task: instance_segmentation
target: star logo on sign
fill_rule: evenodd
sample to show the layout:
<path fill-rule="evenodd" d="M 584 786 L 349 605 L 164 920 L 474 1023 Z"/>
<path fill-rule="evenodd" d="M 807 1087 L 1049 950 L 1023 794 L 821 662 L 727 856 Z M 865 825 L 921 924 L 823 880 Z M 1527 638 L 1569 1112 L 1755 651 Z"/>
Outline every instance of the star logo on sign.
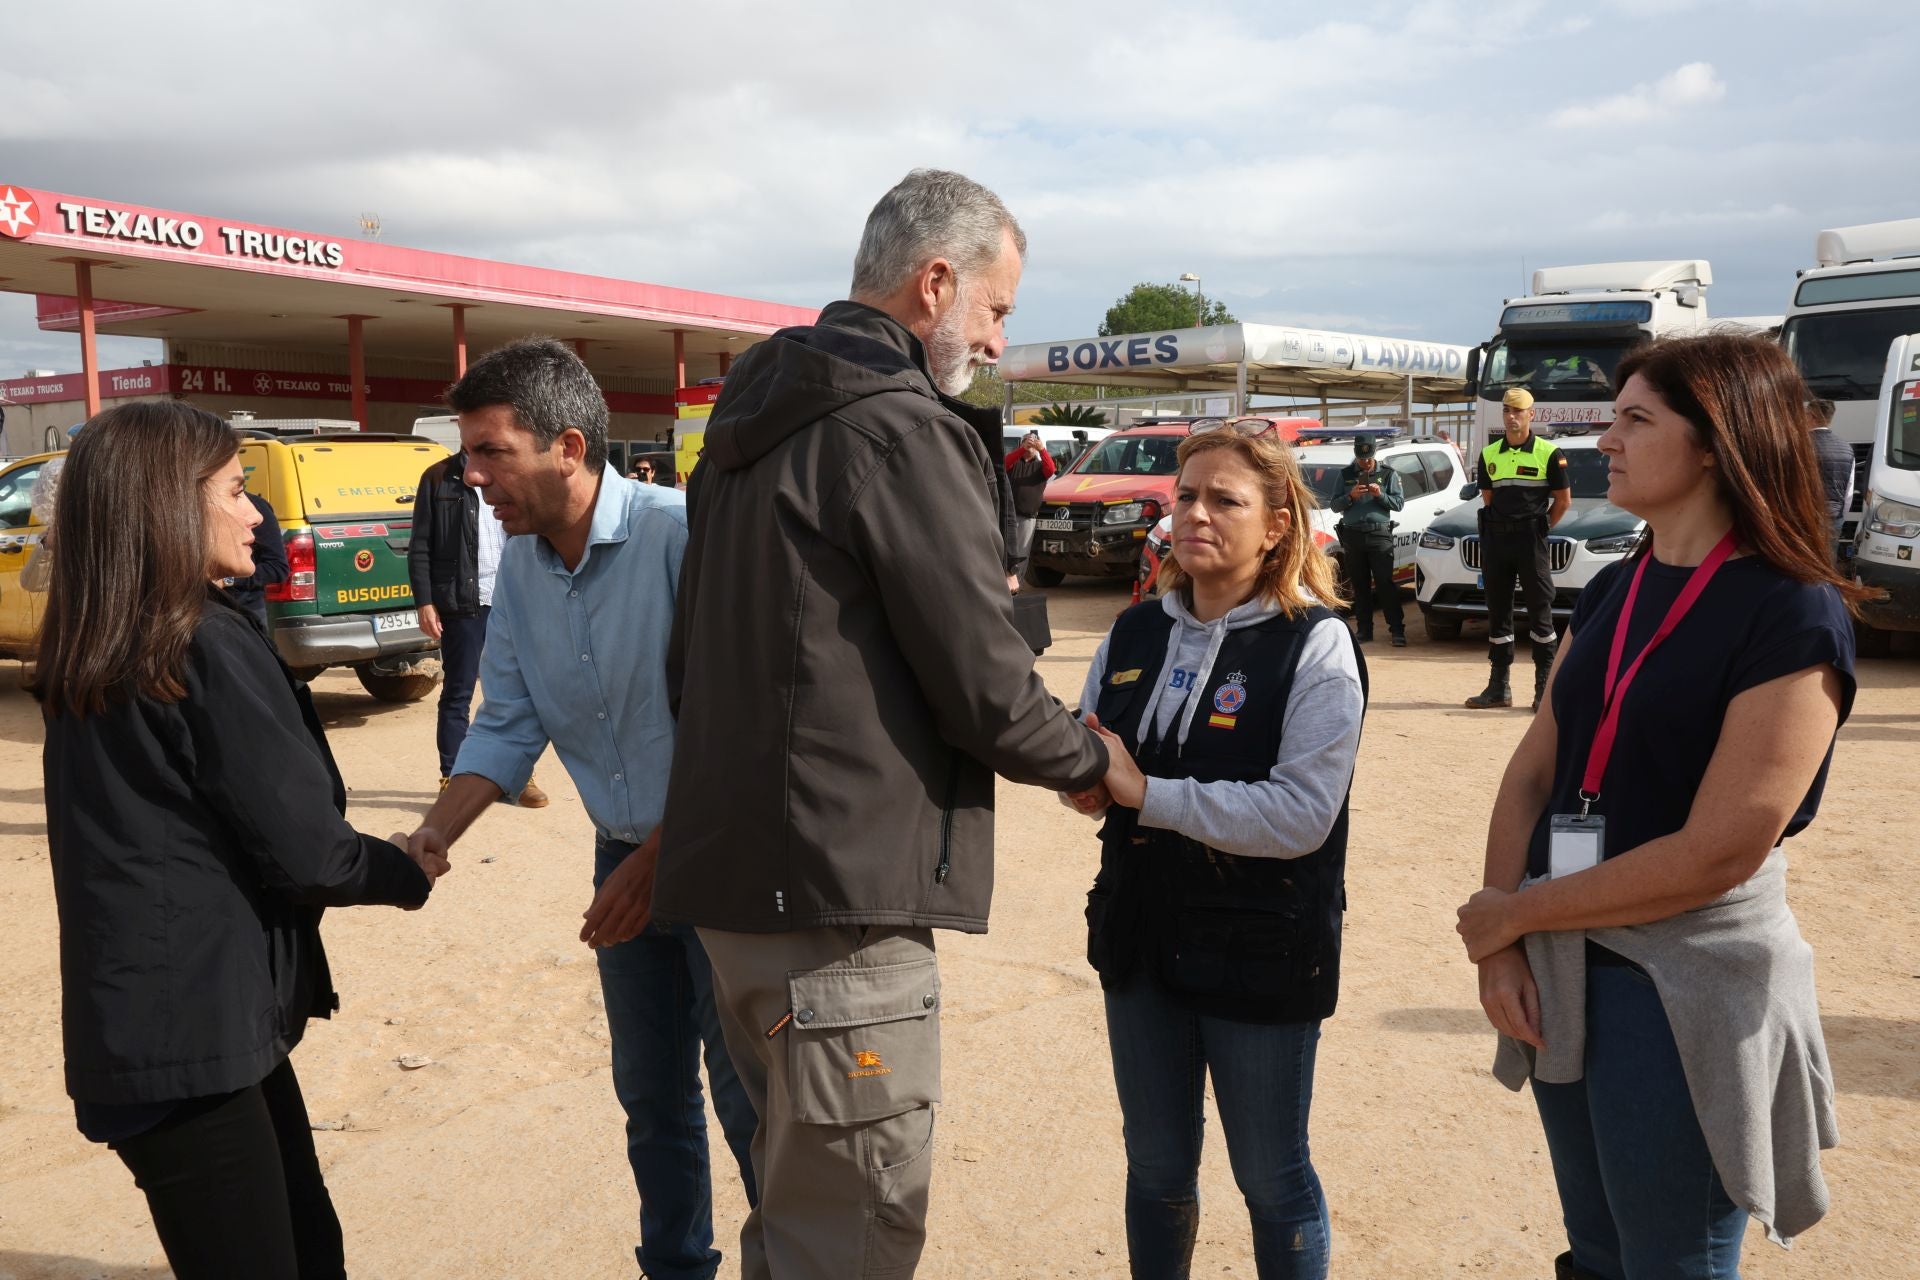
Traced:
<path fill-rule="evenodd" d="M 14 239 L 23 239 L 34 231 L 37 225 L 34 215 L 36 205 L 31 193 L 19 195 L 14 187 L 0 187 L 0 233 Z"/>

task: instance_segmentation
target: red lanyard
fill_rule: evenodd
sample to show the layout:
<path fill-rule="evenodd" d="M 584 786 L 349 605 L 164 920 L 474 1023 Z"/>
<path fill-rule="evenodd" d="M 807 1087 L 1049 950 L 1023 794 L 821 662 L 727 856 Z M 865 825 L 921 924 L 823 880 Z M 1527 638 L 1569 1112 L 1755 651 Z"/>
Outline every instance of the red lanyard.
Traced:
<path fill-rule="evenodd" d="M 1643 556 L 1634 574 L 1614 631 L 1603 693 L 1603 716 L 1593 739 L 1580 792 L 1583 818 L 1599 797 L 1601 784 L 1615 744 L 1619 715 L 1627 691 L 1646 659 L 1673 631 L 1697 601 L 1714 575 L 1735 550 L 1736 538 L 1731 529 L 1694 570 L 1656 631 L 1623 675 L 1620 669 L 1637 595 L 1651 555 Z"/>

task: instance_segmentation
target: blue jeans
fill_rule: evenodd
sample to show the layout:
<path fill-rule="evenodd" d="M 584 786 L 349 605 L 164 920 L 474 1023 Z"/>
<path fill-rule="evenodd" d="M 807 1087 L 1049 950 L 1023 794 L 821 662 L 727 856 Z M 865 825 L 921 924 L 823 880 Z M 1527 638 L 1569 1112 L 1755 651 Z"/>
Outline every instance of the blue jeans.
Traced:
<path fill-rule="evenodd" d="M 1326 1203 L 1308 1151 L 1308 1123 L 1319 1023 L 1261 1025 L 1192 1014 L 1180 1009 L 1151 978 L 1138 974 L 1123 987 L 1105 991 L 1108 1030 L 1128 1164 L 1125 1199 L 1126 1231 L 1134 1280 L 1187 1280 L 1198 1223 L 1198 1177 L 1203 1141 L 1205 1079 L 1210 1071 L 1234 1176 L 1249 1211 L 1259 1280 L 1319 1280 L 1328 1274 L 1330 1237 Z"/>
<path fill-rule="evenodd" d="M 475 615 L 463 617 L 441 616 L 443 630 L 440 645 L 443 674 L 439 701 L 436 739 L 441 777 L 449 776 L 469 728 L 471 700 L 475 690 L 491 607 L 483 605 Z"/>
<path fill-rule="evenodd" d="M 1534 1084 L 1533 1090 L 1545 1132 L 1575 1266 L 1605 1280 L 1735 1280 L 1748 1213 L 1731 1202 L 1718 1178 L 1704 1140 L 1664 1009 L 1651 979 L 1637 969 L 1613 965 L 1588 966 L 1586 1055 L 1583 1080 L 1570 1084 Z"/>
<path fill-rule="evenodd" d="M 711 1178 L 700 1068 L 702 1049 L 718 1117 L 751 1206 L 758 1200 L 749 1154 L 758 1119 L 727 1053 L 718 1023 L 708 958 L 692 927 L 650 924 L 637 938 L 596 951 L 611 1041 L 613 1088 L 627 1115 L 627 1150 L 640 1200 L 640 1244 L 635 1253 L 643 1275 L 653 1280 L 711 1280 L 722 1257 L 713 1247 Z M 602 838 L 596 841 L 595 889 L 632 849 L 631 845 Z"/>

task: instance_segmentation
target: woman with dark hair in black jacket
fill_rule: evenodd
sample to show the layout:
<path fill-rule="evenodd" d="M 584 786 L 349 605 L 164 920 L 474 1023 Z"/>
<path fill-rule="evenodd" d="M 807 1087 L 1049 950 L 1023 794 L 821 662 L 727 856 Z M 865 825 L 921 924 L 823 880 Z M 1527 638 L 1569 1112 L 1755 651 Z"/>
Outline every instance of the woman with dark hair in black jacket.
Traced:
<path fill-rule="evenodd" d="M 278 659 L 258 623 L 211 584 L 252 574 L 256 510 L 248 500 L 234 431 L 217 417 L 179 403 L 133 403 L 97 415 L 80 434 L 65 467 L 52 528 L 56 545 L 33 690 L 43 700 L 48 831 L 60 926 L 66 1082 L 83 1135 L 109 1145 L 135 1175 L 177 1277 L 344 1277 L 342 1233 L 323 1182 L 289 1055 L 310 1019 L 338 1008 L 317 926 L 326 905 L 422 905 L 446 863 L 355 832 L 344 819 L 344 788 L 309 696 Z"/>

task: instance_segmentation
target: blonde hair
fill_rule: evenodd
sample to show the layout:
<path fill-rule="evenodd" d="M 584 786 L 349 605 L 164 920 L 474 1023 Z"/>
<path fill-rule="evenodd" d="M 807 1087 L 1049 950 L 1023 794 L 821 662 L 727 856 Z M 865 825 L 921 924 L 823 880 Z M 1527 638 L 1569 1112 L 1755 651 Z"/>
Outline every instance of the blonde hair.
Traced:
<path fill-rule="evenodd" d="M 1270 514 L 1285 510 L 1291 515 L 1288 530 L 1264 558 L 1256 580 L 1254 598 L 1269 600 L 1291 618 L 1318 603 L 1334 609 L 1348 603 L 1340 591 L 1331 559 L 1316 545 L 1311 514 L 1319 506 L 1303 479 L 1288 443 L 1272 432 L 1251 438 L 1227 428 L 1188 437 L 1178 447 L 1177 460 L 1181 473 L 1193 458 L 1212 451 L 1231 450 L 1256 472 Z M 1166 590 L 1177 590 L 1192 580 L 1179 564 L 1176 551 L 1170 550 L 1160 569 L 1159 580 Z"/>

